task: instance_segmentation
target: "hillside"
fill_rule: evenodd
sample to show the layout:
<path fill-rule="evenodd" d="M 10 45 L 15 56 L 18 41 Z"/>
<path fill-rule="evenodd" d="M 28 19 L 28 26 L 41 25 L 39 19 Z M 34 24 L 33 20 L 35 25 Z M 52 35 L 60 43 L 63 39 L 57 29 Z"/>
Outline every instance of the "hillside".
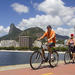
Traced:
<path fill-rule="evenodd" d="M 31 27 L 33 28 L 29 28 L 23 31 L 20 35 L 29 36 L 33 37 L 35 39 L 43 35 L 44 32 L 41 28 L 37 27 Z"/>
<path fill-rule="evenodd" d="M 0 40 L 15 40 L 19 35 L 22 31 L 20 29 L 16 28 L 14 24 L 11 24 L 10 27 L 9 33 L 6 35 L 2 37 L 0 37 Z"/>
<path fill-rule="evenodd" d="M 23 31 L 19 30 L 21 29 L 16 28 L 14 24 L 12 24 L 11 23 L 10 28 L 8 35 L 6 35 L 2 37 L 0 37 L 0 40 L 17 40 L 18 41 L 19 40 L 19 36 L 23 36 L 21 35 L 25 36 L 29 36 L 33 38 L 34 40 L 42 35 L 43 35 L 44 32 L 45 31 L 38 27 L 32 27 L 27 29 Z M 59 40 L 63 40 L 68 39 L 68 36 L 64 36 L 56 34 L 56 39 Z"/>

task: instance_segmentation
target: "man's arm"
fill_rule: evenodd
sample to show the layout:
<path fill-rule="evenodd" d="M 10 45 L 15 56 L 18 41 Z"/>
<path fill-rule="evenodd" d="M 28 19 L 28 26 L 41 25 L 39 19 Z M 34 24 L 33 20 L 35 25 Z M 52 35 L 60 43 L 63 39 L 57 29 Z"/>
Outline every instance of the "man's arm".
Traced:
<path fill-rule="evenodd" d="M 45 32 L 44 35 L 37 39 L 39 40 L 43 39 L 47 34 L 47 32 Z"/>
<path fill-rule="evenodd" d="M 54 33 L 51 38 L 48 39 L 48 41 L 54 38 L 55 37 L 55 33 Z"/>
<path fill-rule="evenodd" d="M 48 40 L 49 41 L 55 37 L 55 31 L 52 31 L 52 35 L 53 34 Z"/>

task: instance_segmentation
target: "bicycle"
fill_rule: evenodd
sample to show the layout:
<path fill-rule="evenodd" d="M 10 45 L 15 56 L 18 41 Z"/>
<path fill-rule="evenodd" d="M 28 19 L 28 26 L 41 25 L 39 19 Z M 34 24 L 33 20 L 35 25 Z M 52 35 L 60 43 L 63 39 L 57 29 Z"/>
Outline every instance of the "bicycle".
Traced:
<path fill-rule="evenodd" d="M 47 58 L 45 54 L 45 59 L 43 58 L 42 53 L 41 51 L 37 50 L 35 51 L 34 51 L 30 57 L 30 64 L 31 68 L 35 70 L 40 68 L 41 66 L 44 62 L 49 62 L 50 66 L 52 67 L 56 67 L 58 64 L 59 56 L 56 50 L 54 50 L 52 51 L 53 57 L 54 58 L 51 58 L 51 54 L 52 53 L 48 52 Z M 43 49 L 43 45 L 44 45 L 46 44 L 42 44 L 41 49 Z M 47 51 L 49 50 L 47 49 L 46 49 Z M 44 59 L 44 60 L 43 61 L 43 59 Z M 45 61 L 45 60 L 46 60 L 47 61 Z"/>
<path fill-rule="evenodd" d="M 65 64 L 69 64 L 71 61 L 73 57 L 72 55 L 72 51 L 74 47 L 74 46 L 69 45 L 68 47 L 68 51 L 65 52 L 64 56 L 64 60 Z M 73 62 L 74 62 L 74 61 L 73 60 Z"/>

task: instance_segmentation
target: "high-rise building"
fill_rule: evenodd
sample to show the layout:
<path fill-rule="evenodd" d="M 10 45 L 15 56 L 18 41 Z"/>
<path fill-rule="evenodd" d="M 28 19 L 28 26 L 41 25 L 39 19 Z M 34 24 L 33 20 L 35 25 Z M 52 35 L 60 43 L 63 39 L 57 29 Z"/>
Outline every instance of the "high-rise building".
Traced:
<path fill-rule="evenodd" d="M 15 47 L 19 47 L 19 43 L 14 40 L 1 40 L 0 45 L 0 47 L 11 47 L 11 46 Z"/>
<path fill-rule="evenodd" d="M 24 47 L 31 48 L 32 46 L 32 38 L 28 36 L 19 36 L 19 41 L 20 47 Z"/>

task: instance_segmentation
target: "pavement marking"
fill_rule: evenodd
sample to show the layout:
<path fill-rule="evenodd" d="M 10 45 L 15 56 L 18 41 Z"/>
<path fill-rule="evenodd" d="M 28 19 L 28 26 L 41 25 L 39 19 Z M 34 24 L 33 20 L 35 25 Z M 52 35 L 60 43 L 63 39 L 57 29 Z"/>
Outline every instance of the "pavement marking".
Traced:
<path fill-rule="evenodd" d="M 41 74 L 44 75 L 50 75 L 54 73 L 44 73 L 46 74 Z"/>

